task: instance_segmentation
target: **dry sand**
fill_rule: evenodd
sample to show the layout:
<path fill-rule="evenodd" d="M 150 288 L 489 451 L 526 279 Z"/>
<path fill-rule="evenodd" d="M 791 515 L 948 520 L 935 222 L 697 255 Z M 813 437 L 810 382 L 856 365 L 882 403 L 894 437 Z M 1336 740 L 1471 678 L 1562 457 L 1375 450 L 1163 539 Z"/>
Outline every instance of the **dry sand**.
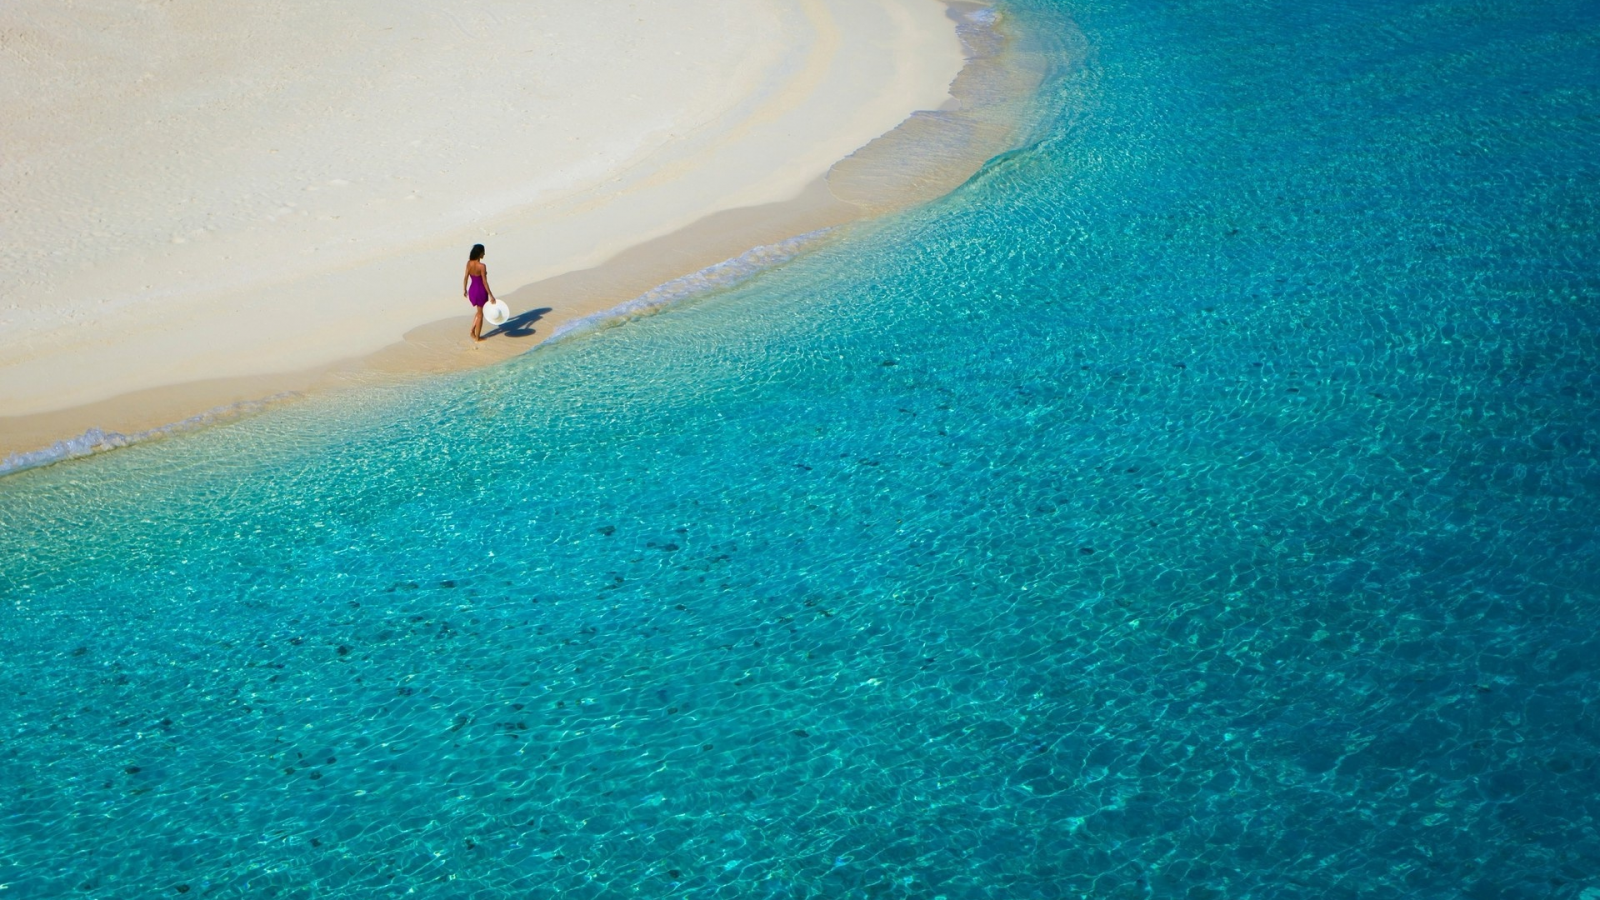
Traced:
<path fill-rule="evenodd" d="M 930 0 L 694 0 L 667 13 L 616 1 L 585 4 L 375 2 L 334 11 L 298 2 L 218 11 L 196 0 L 134 6 L 102 0 L 13 0 L 0 10 L 0 118 L 7 142 L 0 177 L 7 227 L 0 249 L 0 458 L 99 428 L 131 434 L 223 406 L 305 389 L 352 372 L 431 372 L 482 364 L 522 351 L 564 324 L 751 248 L 948 190 L 1009 140 L 1015 112 L 962 97 L 1018 95 L 1017 72 L 962 64 L 995 48 L 958 40 L 947 5 Z M 459 272 L 472 242 L 488 244 L 491 281 L 521 318 L 486 344 L 470 344 Z"/>

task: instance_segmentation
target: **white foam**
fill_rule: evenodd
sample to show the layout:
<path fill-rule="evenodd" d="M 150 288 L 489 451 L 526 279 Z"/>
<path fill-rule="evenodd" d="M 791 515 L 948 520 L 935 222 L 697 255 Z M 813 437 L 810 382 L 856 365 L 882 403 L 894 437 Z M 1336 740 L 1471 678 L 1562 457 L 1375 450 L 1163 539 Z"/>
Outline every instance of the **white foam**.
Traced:
<path fill-rule="evenodd" d="M 47 447 L 34 451 L 13 453 L 0 462 L 0 476 L 122 448 L 135 444 L 193 430 L 261 411 L 270 404 L 298 396 L 296 392 L 285 392 L 260 400 L 246 401 L 216 408 L 175 423 L 129 434 L 93 428 L 76 437 L 58 441 Z"/>
<path fill-rule="evenodd" d="M 758 246 L 737 256 L 660 285 L 622 304 L 563 324 L 540 344 L 548 344 L 582 334 L 587 334 L 659 311 L 664 308 L 713 291 L 728 289 L 746 281 L 765 270 L 792 260 L 835 229 L 825 228 L 767 245 Z"/>

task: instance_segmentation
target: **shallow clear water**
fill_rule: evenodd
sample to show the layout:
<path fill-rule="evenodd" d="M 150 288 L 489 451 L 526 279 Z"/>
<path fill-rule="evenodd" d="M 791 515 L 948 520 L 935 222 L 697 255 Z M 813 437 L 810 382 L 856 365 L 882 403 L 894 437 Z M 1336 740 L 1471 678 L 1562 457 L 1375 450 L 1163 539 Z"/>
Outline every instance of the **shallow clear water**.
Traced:
<path fill-rule="evenodd" d="M 1600 882 L 1600 639 L 1595 638 L 1600 522 L 1600 3 L 1027 2 L 1010 8 L 1060 55 L 1034 141 L 940 203 L 865 229 L 731 291 L 466 377 L 291 405 L 224 427 L 0 479 L 0 881 L 6 896 L 569 897 L 1574 897 Z"/>

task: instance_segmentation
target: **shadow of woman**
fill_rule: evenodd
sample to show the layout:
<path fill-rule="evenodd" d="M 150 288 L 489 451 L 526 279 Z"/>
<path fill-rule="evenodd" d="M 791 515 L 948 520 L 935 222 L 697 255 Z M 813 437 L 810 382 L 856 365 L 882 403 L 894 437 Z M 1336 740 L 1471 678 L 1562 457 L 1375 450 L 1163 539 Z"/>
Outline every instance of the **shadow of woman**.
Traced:
<path fill-rule="evenodd" d="M 545 315 L 553 310 L 548 307 L 528 311 L 510 318 L 504 323 L 493 330 L 483 335 L 484 339 L 501 335 L 512 338 L 526 338 L 532 336 L 535 332 L 533 326 Z"/>

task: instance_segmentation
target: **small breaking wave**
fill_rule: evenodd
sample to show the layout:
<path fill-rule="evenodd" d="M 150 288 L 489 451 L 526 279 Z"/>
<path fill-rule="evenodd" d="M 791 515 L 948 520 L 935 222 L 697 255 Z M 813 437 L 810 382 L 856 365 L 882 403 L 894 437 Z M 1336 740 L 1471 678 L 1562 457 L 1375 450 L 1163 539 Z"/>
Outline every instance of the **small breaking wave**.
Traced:
<path fill-rule="evenodd" d="M 831 226 L 771 244 L 758 246 L 740 255 L 662 284 L 626 302 L 599 312 L 567 322 L 555 329 L 540 345 L 550 344 L 579 335 L 588 334 L 657 312 L 664 308 L 703 294 L 736 286 L 765 270 L 793 260 L 836 229 Z"/>
<path fill-rule="evenodd" d="M 244 401 L 210 410 L 171 424 L 128 434 L 93 427 L 77 437 L 57 441 L 47 447 L 34 451 L 13 453 L 0 461 L 0 477 L 26 470 L 121 448 L 194 430 L 259 412 L 271 404 L 300 396 L 299 392 L 285 392 L 258 400 Z"/>

